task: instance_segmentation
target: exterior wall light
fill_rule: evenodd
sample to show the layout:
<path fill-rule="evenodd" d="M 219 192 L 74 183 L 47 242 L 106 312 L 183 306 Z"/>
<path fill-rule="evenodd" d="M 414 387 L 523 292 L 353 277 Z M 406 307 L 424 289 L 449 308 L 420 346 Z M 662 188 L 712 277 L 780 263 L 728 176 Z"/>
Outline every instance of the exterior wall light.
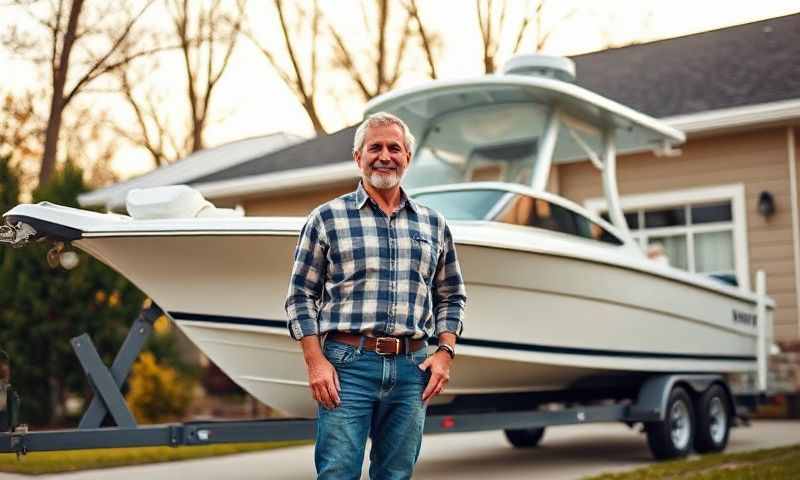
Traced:
<path fill-rule="evenodd" d="M 775 208 L 774 197 L 770 192 L 766 191 L 762 191 L 759 195 L 758 204 L 758 210 L 760 214 L 766 218 L 771 217 L 775 212 Z"/>

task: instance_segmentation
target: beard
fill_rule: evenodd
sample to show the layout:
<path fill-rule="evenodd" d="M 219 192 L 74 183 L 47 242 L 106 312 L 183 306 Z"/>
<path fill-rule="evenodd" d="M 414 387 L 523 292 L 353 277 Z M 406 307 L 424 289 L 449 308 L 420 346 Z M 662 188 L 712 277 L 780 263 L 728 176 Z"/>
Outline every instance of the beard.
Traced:
<path fill-rule="evenodd" d="M 395 171 L 390 174 L 385 174 L 376 172 L 364 172 L 362 176 L 365 181 L 369 183 L 373 187 L 382 190 L 391 189 L 399 185 L 406 171 L 399 172 Z M 371 167 L 380 166 L 373 164 Z"/>

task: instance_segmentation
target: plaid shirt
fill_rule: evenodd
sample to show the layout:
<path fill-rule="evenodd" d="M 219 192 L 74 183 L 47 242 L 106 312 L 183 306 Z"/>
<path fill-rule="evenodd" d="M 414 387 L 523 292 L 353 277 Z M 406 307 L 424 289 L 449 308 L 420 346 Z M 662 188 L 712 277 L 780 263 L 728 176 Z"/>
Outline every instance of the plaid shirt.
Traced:
<path fill-rule="evenodd" d="M 307 335 L 318 335 L 332 330 L 379 335 L 427 337 L 445 332 L 461 333 L 466 299 L 464 284 L 450 231 L 441 215 L 407 197 L 403 190 L 400 208 L 391 216 L 385 215 L 359 183 L 357 190 L 321 205 L 311 213 L 300 235 L 297 247 L 285 306 L 289 319 L 288 326 L 292 337 L 298 340 Z"/>

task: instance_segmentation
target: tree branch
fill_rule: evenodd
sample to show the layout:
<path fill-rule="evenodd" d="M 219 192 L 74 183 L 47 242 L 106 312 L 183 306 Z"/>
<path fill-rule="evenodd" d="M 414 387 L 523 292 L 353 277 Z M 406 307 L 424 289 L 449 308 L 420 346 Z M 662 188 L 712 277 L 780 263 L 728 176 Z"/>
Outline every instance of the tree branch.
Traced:
<path fill-rule="evenodd" d="M 65 105 L 69 102 L 82 87 L 89 82 L 102 74 L 112 70 L 112 68 L 104 68 L 104 66 L 113 53 L 114 54 L 125 40 L 135 24 L 138 20 L 155 0 L 148 0 L 141 10 L 127 24 L 120 35 L 113 43 L 110 49 L 101 58 L 97 60 L 93 66 L 76 84 L 65 98 Z M 119 61 L 117 64 L 115 68 L 119 66 Z M 73 0 L 77 2 L 81 0 Z"/>
<path fill-rule="evenodd" d="M 406 9 L 410 16 L 415 21 L 428 65 L 429 71 L 429 76 L 433 79 L 438 78 L 435 65 L 435 60 L 432 48 L 432 44 L 431 40 L 426 32 L 420 17 L 418 8 L 415 0 L 410 0 L 406 5 Z"/>
<path fill-rule="evenodd" d="M 331 34 L 334 38 L 337 47 L 338 59 L 348 72 L 356 83 L 365 99 L 368 100 L 375 96 L 366 85 L 360 73 L 355 66 L 350 54 L 345 46 L 341 37 L 332 26 L 329 26 Z"/>

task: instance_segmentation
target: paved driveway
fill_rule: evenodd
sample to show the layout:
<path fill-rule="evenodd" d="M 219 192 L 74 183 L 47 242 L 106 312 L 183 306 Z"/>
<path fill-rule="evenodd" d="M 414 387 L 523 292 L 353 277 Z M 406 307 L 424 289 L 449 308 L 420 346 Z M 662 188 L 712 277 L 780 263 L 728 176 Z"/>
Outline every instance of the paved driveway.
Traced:
<path fill-rule="evenodd" d="M 595 425 L 560 427 L 548 430 L 540 447 L 532 450 L 512 449 L 501 432 L 488 432 L 425 436 L 422 454 L 414 479 L 433 480 L 458 478 L 462 480 L 501 478 L 505 480 L 540 478 L 553 479 L 577 479 L 589 475 L 629 469 L 648 465 L 652 462 L 644 437 L 621 424 L 599 424 Z M 238 480 L 273 479 L 308 479 L 314 477 L 313 447 L 307 446 L 267 452 L 251 453 L 218 458 L 76 473 L 34 477 L 38 480 L 98 480 L 103 479 L 126 480 L 184 480 L 215 479 Z M 733 431 L 728 451 L 743 451 L 800 443 L 800 421 L 758 421 L 748 428 L 740 428 Z M 31 478 L 14 475 L 0 474 L 0 480 Z"/>

